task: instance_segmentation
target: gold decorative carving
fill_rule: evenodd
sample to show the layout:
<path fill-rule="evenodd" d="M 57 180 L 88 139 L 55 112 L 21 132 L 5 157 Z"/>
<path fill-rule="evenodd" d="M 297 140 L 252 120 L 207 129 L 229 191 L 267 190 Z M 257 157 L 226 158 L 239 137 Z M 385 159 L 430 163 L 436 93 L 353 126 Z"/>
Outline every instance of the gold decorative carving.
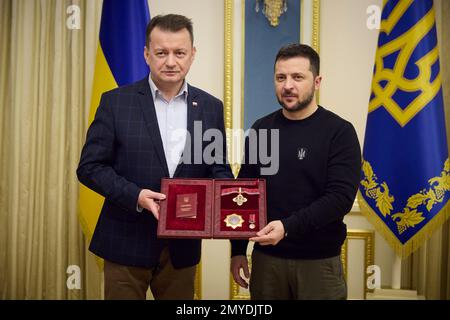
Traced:
<path fill-rule="evenodd" d="M 319 54 L 320 50 L 320 0 L 313 0 L 313 12 L 312 33 L 312 43 L 311 45 Z"/>
<path fill-rule="evenodd" d="M 202 275 L 202 264 L 200 260 L 200 263 L 197 265 L 196 270 L 194 286 L 194 300 L 201 300 L 202 298 L 202 287 L 201 289 L 202 284 L 201 277 L 202 279 L 201 273 Z"/>
<path fill-rule="evenodd" d="M 233 4 L 234 0 L 225 0 L 224 3 L 225 7 L 224 8 L 225 15 L 224 20 L 224 91 L 224 116 L 225 128 L 229 133 L 233 126 L 232 122 L 233 118 L 233 11 Z M 227 150 L 228 158 L 233 159 L 231 152 L 231 133 L 226 135 Z M 236 177 L 237 173 L 236 168 L 232 168 Z"/>
<path fill-rule="evenodd" d="M 367 281 L 368 275 L 366 271 L 367 267 L 374 264 L 374 252 L 375 248 L 374 237 L 374 231 L 370 230 L 352 230 L 347 230 L 347 237 L 341 249 L 341 259 L 344 271 L 344 275 L 346 280 L 348 275 L 348 240 L 364 240 L 365 244 L 364 265 L 364 271 L 363 269 L 364 278 L 363 282 L 365 290 L 364 291 L 364 298 L 366 298 L 367 293 L 374 291 L 367 288 Z"/>
<path fill-rule="evenodd" d="M 262 11 L 268 20 L 271 26 L 275 27 L 279 25 L 279 19 L 282 14 L 287 11 L 287 0 L 263 0 L 263 7 Z M 256 0 L 256 11 L 259 12 L 260 8 L 260 0 Z"/>

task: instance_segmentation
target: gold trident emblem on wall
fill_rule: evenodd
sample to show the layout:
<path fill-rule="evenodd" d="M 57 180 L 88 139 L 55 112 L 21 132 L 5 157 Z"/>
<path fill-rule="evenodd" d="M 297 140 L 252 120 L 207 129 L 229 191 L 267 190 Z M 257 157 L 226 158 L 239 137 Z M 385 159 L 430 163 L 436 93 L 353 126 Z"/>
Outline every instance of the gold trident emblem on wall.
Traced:
<path fill-rule="evenodd" d="M 287 0 L 262 0 L 263 9 L 263 12 L 272 27 L 275 27 L 279 25 L 279 19 L 282 14 L 287 11 Z M 256 0 L 256 4 L 255 9 L 256 12 L 259 12 L 260 2 L 261 0 Z"/>
<path fill-rule="evenodd" d="M 441 87 L 441 78 L 440 72 L 432 82 L 431 79 L 431 68 L 438 60 L 438 50 L 437 46 L 414 63 L 419 69 L 419 75 L 414 79 L 408 79 L 403 77 L 404 74 L 413 52 L 421 41 L 435 25 L 435 19 L 434 10 L 430 10 L 425 16 L 412 27 L 400 36 L 378 48 L 376 56 L 375 72 L 373 77 L 372 86 L 372 92 L 374 96 L 369 105 L 369 113 L 374 111 L 380 107 L 384 107 L 395 120 L 403 127 L 436 96 Z M 387 19 L 382 21 L 380 31 L 389 34 L 398 22 L 400 18 L 409 7 L 414 0 L 409 0 L 405 1 L 400 1 Z M 405 108 L 401 108 L 393 98 L 393 96 L 398 90 L 405 92 L 422 92 Z M 384 68 L 384 58 L 398 51 L 398 56 L 393 70 Z M 383 88 L 379 83 L 383 81 L 388 82 Z"/>

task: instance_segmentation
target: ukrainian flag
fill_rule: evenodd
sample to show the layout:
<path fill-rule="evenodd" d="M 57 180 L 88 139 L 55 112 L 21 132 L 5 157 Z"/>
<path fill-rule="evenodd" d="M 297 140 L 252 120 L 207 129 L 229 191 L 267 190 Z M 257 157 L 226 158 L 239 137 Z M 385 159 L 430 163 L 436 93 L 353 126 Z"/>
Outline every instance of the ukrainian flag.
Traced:
<path fill-rule="evenodd" d="M 450 185 L 450 171 L 443 104 L 439 58 L 434 9 L 432 0 L 385 0 L 383 4 L 382 18 L 375 63 L 364 144 L 361 182 L 358 194 L 359 203 L 362 211 L 392 246 L 399 256 L 406 257 L 420 246 L 449 216 L 448 204 Z"/>
<path fill-rule="evenodd" d="M 147 0 L 104 0 L 102 10 L 99 40 L 96 57 L 92 95 L 90 109 L 89 124 L 93 121 L 102 93 L 121 86 L 134 82 L 143 78 L 148 74 L 149 70 L 143 56 L 143 52 L 146 40 L 145 31 L 150 18 Z M 92 237 L 103 203 L 104 198 L 80 183 L 79 206 L 79 219 L 86 238 L 90 241 Z"/>

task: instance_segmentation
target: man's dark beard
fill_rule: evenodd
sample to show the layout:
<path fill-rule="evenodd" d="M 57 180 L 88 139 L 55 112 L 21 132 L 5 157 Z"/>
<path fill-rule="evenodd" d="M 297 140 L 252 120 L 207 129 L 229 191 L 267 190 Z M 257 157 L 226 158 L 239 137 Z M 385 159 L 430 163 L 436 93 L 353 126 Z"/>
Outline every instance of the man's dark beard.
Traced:
<path fill-rule="evenodd" d="M 278 101 L 281 106 L 288 112 L 294 112 L 299 111 L 304 109 L 310 104 L 314 97 L 315 92 L 313 91 L 310 96 L 309 96 L 304 100 L 299 102 L 292 108 L 287 108 L 281 100 L 277 98 Z"/>

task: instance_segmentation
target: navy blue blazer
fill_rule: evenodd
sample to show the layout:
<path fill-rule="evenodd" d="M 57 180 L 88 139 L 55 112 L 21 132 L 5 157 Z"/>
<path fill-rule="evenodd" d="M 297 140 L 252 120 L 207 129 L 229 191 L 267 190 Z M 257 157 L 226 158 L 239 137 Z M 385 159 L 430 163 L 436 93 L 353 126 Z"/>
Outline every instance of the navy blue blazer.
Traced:
<path fill-rule="evenodd" d="M 89 128 L 77 171 L 78 178 L 81 183 L 105 197 L 105 201 L 91 241 L 89 249 L 95 254 L 107 260 L 124 265 L 150 268 L 157 265 L 162 248 L 168 243 L 172 264 L 177 268 L 192 266 L 199 262 L 201 253 L 201 240 L 193 239 L 179 239 L 169 240 L 156 238 L 157 221 L 151 213 L 144 209 L 142 213 L 136 211 L 139 192 L 144 188 L 159 192 L 161 178 L 169 175 L 156 115 L 153 99 L 147 77 L 141 81 L 109 91 L 103 94 L 94 120 Z M 194 147 L 194 143 L 187 144 L 183 153 L 190 151 L 191 163 L 180 163 L 176 169 L 174 177 L 199 178 L 233 178 L 231 171 L 226 161 L 226 145 L 222 102 L 211 95 L 197 88 L 188 85 L 188 98 L 187 129 L 194 141 L 194 121 L 201 121 L 202 133 L 211 128 L 219 129 L 223 133 L 222 150 L 215 155 L 223 160 L 212 164 L 206 164 L 203 160 L 198 164 L 194 164 L 195 152 L 202 152 L 210 142 L 195 141 L 203 147 Z"/>

